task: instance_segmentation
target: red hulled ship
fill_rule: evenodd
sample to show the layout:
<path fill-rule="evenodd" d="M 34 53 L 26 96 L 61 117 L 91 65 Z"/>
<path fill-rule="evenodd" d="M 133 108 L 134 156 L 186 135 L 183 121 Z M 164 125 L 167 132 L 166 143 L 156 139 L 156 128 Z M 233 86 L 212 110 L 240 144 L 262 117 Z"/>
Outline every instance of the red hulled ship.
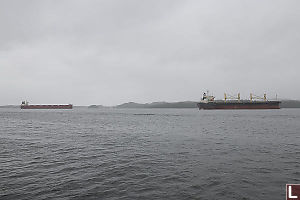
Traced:
<path fill-rule="evenodd" d="M 72 109 L 73 107 L 73 105 L 72 104 L 60 105 L 28 105 L 30 104 L 26 101 L 23 101 L 20 107 L 22 108 L 20 109 Z"/>

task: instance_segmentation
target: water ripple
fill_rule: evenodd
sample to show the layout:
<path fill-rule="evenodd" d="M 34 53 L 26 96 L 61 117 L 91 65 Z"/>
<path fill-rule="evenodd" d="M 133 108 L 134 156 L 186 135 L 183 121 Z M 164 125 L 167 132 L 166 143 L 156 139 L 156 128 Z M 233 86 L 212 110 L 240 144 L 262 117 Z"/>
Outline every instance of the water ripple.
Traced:
<path fill-rule="evenodd" d="M 284 199 L 285 183 L 299 183 L 300 177 L 298 170 L 300 166 L 300 126 L 299 122 L 300 110 L 294 109 L 286 109 L 262 112 L 258 111 L 220 111 L 202 112 L 195 109 L 135 109 L 107 110 L 75 109 L 71 111 L 23 111 L 16 109 L 1 109 L 0 114 L 1 119 L 0 124 L 1 131 L 0 138 L 0 199 L 163 199 Z"/>

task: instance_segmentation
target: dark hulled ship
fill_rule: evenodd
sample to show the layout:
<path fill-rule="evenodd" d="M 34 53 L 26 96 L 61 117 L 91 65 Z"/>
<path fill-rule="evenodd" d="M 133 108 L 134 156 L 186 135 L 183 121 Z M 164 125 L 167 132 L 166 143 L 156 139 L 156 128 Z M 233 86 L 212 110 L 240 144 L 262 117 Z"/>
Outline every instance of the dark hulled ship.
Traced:
<path fill-rule="evenodd" d="M 28 105 L 30 104 L 26 101 L 23 101 L 20 107 L 22 109 L 72 109 L 73 107 L 73 105 L 72 104 L 60 105 Z"/>
<path fill-rule="evenodd" d="M 260 98 L 262 97 L 255 96 L 252 94 L 250 94 L 250 100 L 241 100 L 240 98 L 240 94 L 238 94 L 237 98 L 228 98 L 226 94 L 224 94 L 224 100 L 215 100 L 215 98 L 216 97 L 207 95 L 207 93 L 204 93 L 202 98 L 200 102 L 197 105 L 199 109 L 280 109 L 280 101 L 274 100 L 270 101 L 266 99 L 266 94 L 264 94 L 264 97 Z"/>

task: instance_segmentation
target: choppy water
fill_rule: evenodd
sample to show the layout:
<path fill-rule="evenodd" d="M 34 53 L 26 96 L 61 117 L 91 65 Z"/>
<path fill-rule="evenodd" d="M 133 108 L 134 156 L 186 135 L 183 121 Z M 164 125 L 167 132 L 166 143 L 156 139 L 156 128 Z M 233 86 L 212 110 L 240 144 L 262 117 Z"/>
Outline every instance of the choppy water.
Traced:
<path fill-rule="evenodd" d="M 285 183 L 300 183 L 300 109 L 263 110 L 201 111 L 194 109 L 112 109 L 36 110 L 0 109 L 0 199 L 139 199 L 253 199 L 265 199 L 280 200 L 285 199 Z"/>

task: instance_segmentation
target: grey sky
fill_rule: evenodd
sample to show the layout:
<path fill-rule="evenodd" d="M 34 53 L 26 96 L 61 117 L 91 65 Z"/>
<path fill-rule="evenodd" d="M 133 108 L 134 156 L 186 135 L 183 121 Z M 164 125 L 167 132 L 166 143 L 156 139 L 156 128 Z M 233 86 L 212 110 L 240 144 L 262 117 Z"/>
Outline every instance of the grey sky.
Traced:
<path fill-rule="evenodd" d="M 259 95 L 266 91 L 272 98 L 277 92 L 280 98 L 300 99 L 300 0 L 294 0 L 225 0 L 190 1 L 160 0 L 102 0 L 52 0 L 46 1 L 0 0 L 0 104 L 19 104 L 21 100 L 26 99 L 33 103 L 71 103 L 79 105 L 99 104 L 112 105 L 130 101 L 140 102 L 198 100 L 204 90 L 209 89 L 217 98 L 222 98 L 224 92 L 235 93 L 240 91 L 243 98 L 248 98 L 250 91 Z"/>

